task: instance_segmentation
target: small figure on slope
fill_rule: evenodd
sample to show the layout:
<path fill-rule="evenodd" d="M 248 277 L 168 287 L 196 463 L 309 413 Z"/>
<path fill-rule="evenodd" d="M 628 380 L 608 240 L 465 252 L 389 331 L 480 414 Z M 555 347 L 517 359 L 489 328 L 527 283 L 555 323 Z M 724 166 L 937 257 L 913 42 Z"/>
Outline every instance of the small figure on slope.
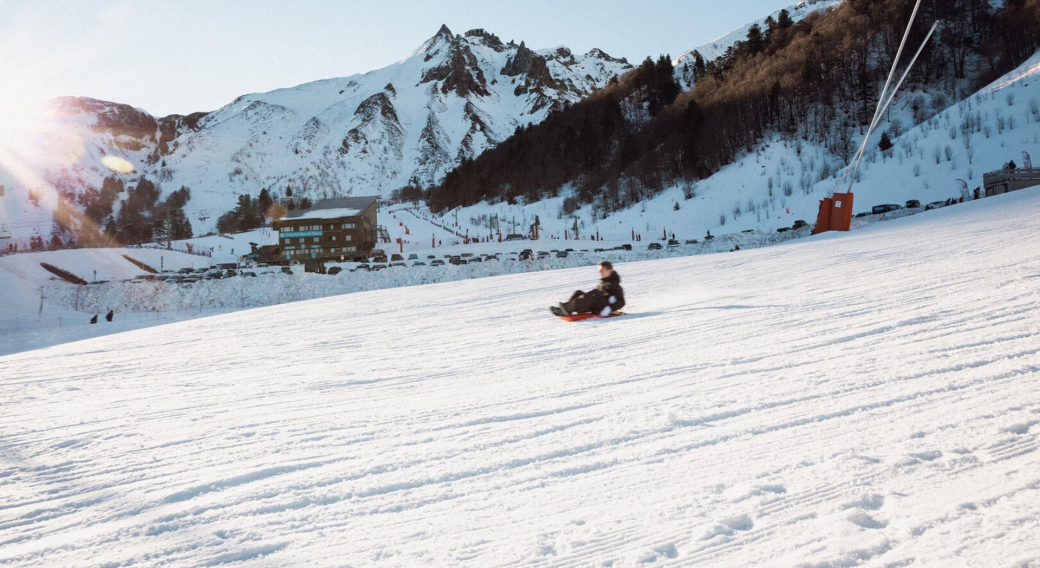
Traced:
<path fill-rule="evenodd" d="M 612 313 L 621 309 L 625 304 L 623 290 L 620 284 L 620 276 L 613 270 L 612 265 L 609 261 L 601 261 L 599 265 L 600 284 L 593 290 L 587 292 L 575 291 L 567 302 L 551 307 L 550 311 L 557 316 L 562 317 L 580 313 L 590 313 L 603 317 L 607 317 Z"/>

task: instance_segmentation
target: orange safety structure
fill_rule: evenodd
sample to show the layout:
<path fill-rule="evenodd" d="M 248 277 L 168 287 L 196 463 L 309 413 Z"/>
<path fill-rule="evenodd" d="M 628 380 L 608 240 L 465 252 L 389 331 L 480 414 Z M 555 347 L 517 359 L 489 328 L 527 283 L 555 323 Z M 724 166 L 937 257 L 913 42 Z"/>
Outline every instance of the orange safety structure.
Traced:
<path fill-rule="evenodd" d="M 816 224 L 812 234 L 819 234 L 828 231 L 850 231 L 854 194 L 850 193 L 835 193 L 831 198 L 825 198 L 820 201 L 820 206 Z"/>

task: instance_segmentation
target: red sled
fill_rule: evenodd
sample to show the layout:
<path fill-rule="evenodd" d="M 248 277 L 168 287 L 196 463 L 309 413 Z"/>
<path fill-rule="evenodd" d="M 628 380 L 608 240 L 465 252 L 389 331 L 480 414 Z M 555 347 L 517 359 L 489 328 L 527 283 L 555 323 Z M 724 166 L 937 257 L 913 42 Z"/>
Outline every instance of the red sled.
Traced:
<path fill-rule="evenodd" d="M 601 316 L 591 313 L 579 313 L 566 316 L 556 316 L 562 319 L 571 322 L 581 321 L 589 319 L 604 319 L 622 316 L 626 314 L 623 312 L 615 312 L 607 316 Z"/>

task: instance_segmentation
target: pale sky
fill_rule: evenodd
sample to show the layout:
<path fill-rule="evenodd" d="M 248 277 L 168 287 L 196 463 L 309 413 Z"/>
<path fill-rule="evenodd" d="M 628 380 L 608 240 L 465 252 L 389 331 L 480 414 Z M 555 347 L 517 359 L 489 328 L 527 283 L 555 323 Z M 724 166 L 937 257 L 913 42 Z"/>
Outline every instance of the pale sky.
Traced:
<path fill-rule="evenodd" d="M 64 95 L 86 96 L 138 106 L 157 116 L 215 110 L 242 94 L 293 86 L 305 82 L 366 72 L 399 61 L 445 24 L 456 34 L 481 27 L 506 40 L 524 41 L 534 49 L 565 45 L 582 54 L 594 47 L 636 63 L 649 55 L 678 55 L 778 9 L 794 4 L 795 0 L 601 0 L 586 2 L 453 0 L 448 2 L 417 0 L 340 1 L 322 0 L 197 1 L 193 0 L 0 0 L 0 109 L 11 109 L 18 103 Z"/>

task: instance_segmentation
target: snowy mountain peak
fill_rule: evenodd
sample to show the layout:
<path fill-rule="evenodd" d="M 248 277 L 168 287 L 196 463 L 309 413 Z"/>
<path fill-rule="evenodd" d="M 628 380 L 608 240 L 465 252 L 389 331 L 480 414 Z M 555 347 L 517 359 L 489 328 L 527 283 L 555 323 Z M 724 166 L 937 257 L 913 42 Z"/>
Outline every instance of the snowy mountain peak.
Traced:
<path fill-rule="evenodd" d="M 409 183 L 428 185 L 437 182 L 461 160 L 472 158 L 509 136 L 518 126 L 539 122 L 552 110 L 581 99 L 633 66 L 596 48 L 579 57 L 563 46 L 537 51 L 478 28 L 457 36 L 446 25 L 399 63 L 363 74 L 327 79 L 267 92 L 242 95 L 214 112 L 156 118 L 133 106 L 70 96 L 52 101 L 58 130 L 77 132 L 84 150 L 75 164 L 55 160 L 40 166 L 40 176 L 69 194 L 100 185 L 109 171 L 101 165 L 101 158 L 114 153 L 133 164 L 137 173 L 160 183 L 164 192 L 186 186 L 192 189 L 193 228 L 197 232 L 212 230 L 216 218 L 233 207 L 238 193 L 256 195 L 262 189 L 291 187 L 295 196 L 315 199 L 354 194 L 386 194 Z"/>

